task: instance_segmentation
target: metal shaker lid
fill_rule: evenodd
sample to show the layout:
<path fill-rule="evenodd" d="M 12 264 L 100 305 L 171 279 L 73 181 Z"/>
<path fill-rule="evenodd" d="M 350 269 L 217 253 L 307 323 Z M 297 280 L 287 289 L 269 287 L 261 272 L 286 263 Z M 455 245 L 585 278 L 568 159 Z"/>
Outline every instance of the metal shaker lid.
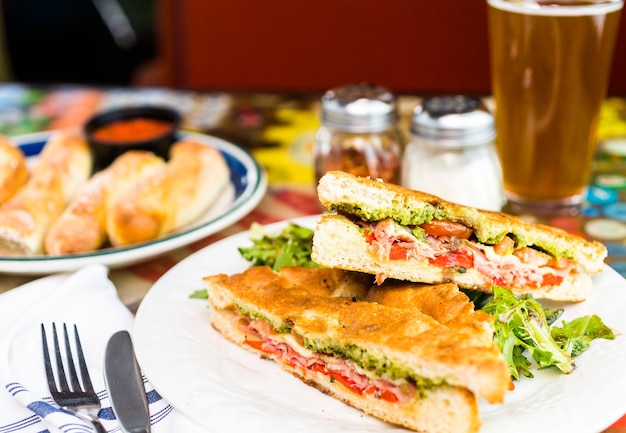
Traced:
<path fill-rule="evenodd" d="M 395 96 L 387 89 L 381 86 L 364 83 L 352 84 L 334 88 L 326 92 L 322 97 L 321 116 L 322 123 L 326 126 L 336 128 L 355 133 L 373 133 L 382 131 L 396 124 L 399 118 Z"/>
<path fill-rule="evenodd" d="M 443 147 L 464 147 L 484 144 L 494 139 L 495 133 L 493 116 L 485 106 L 480 99 L 462 95 L 454 96 L 439 96 L 427 98 L 414 109 L 411 127 L 412 134 L 422 137 Z"/>

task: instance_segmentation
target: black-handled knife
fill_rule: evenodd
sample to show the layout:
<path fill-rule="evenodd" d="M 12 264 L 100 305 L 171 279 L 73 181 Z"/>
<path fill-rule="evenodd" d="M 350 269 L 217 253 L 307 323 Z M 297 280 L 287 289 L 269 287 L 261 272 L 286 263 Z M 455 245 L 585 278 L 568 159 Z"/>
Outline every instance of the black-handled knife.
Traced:
<path fill-rule="evenodd" d="M 104 377 L 109 397 L 113 410 L 123 432 L 128 433 L 150 433 L 150 418 L 147 398 L 141 372 L 135 357 L 131 337 L 127 331 L 119 331 L 111 337 L 106 347 L 104 367 Z"/>

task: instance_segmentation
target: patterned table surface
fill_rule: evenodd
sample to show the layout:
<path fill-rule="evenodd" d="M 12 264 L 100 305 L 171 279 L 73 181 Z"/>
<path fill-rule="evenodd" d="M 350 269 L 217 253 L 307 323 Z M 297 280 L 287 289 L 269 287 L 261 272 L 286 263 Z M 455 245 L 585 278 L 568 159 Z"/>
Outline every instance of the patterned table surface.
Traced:
<path fill-rule="evenodd" d="M 318 126 L 319 95 L 293 96 L 261 93 L 257 94 L 205 93 L 148 88 L 142 89 L 113 88 L 102 89 L 68 86 L 44 88 L 12 84 L 0 85 L 0 133 L 12 136 L 79 125 L 95 112 L 122 105 L 155 104 L 173 105 L 183 112 L 183 128 L 222 137 L 249 150 L 267 172 L 269 181 L 268 192 L 259 205 L 246 217 L 219 233 L 146 263 L 112 271 L 110 275 L 124 303 L 134 311 L 154 282 L 170 268 L 193 252 L 220 239 L 248 228 L 253 221 L 264 224 L 322 212 L 315 194 L 312 166 L 312 145 L 314 133 Z M 600 123 L 600 133 L 593 177 L 582 212 L 578 215 L 539 220 L 603 242 L 609 250 L 608 264 L 626 277 L 626 99 L 608 98 L 604 105 Z M 420 102 L 418 97 L 399 95 L 405 132 L 413 107 Z M 29 281 L 33 276 L 4 276 L 0 277 L 0 293 Z M 604 433 L 626 433 L 626 415 Z"/>

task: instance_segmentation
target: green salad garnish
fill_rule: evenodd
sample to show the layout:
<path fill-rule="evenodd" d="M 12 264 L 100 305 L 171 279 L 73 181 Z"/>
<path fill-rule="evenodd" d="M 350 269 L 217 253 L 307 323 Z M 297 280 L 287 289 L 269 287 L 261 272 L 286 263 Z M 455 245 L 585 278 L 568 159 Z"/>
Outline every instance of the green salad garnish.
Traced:
<path fill-rule="evenodd" d="M 518 381 L 520 375 L 532 378 L 531 368 L 534 364 L 540 369 L 554 366 L 564 373 L 570 373 L 575 367 L 573 359 L 589 347 L 590 342 L 596 338 L 615 339 L 614 334 L 597 315 L 579 317 L 569 322 L 563 321 L 561 328 L 552 324 L 562 315 L 562 310 L 553 311 L 543 308 L 541 304 L 530 296 L 518 297 L 504 287 L 494 286 L 493 297 L 481 309 L 494 317 L 495 340 L 501 350 L 508 365 L 512 377 Z"/>
<path fill-rule="evenodd" d="M 316 263 L 311 260 L 313 230 L 290 222 L 286 227 L 279 232 L 275 233 L 270 233 L 261 225 L 257 223 L 253 223 L 250 230 L 250 239 L 254 244 L 249 247 L 241 247 L 238 249 L 243 258 L 250 262 L 254 266 L 269 266 L 275 271 L 280 271 L 280 268 L 288 266 L 315 267 L 320 267 Z"/>

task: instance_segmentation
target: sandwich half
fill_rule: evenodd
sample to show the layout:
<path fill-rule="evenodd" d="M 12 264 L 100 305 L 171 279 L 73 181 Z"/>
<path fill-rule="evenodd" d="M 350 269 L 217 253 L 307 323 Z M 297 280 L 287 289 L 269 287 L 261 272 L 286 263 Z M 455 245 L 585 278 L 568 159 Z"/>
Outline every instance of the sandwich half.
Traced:
<path fill-rule="evenodd" d="M 278 273 L 264 266 L 251 268 L 240 274 L 229 276 L 222 274 L 204 278 L 209 296 L 211 325 L 230 341 L 275 362 L 283 369 L 321 391 L 382 420 L 425 433 L 452 433 L 477 432 L 481 425 L 477 402 L 480 397 L 494 403 L 502 402 L 511 385 L 508 369 L 493 338 L 492 318 L 481 311 L 475 311 L 469 299 L 452 284 L 435 286 L 389 281 L 378 288 L 372 276 L 335 269 L 286 267 Z"/>
<path fill-rule="evenodd" d="M 373 274 L 379 283 L 388 278 L 427 283 L 454 282 L 460 287 L 490 293 L 494 285 L 505 287 L 517 295 L 530 294 L 537 298 L 565 301 L 582 301 L 587 297 L 591 288 L 591 274 L 603 271 L 607 251 L 605 246 L 551 226 L 527 223 L 515 217 L 447 202 L 438 197 L 369 178 L 358 177 L 347 173 L 334 171 L 323 175 L 318 186 L 319 201 L 331 212 L 321 216 L 316 227 L 313 242 L 312 259 L 320 265 Z"/>

